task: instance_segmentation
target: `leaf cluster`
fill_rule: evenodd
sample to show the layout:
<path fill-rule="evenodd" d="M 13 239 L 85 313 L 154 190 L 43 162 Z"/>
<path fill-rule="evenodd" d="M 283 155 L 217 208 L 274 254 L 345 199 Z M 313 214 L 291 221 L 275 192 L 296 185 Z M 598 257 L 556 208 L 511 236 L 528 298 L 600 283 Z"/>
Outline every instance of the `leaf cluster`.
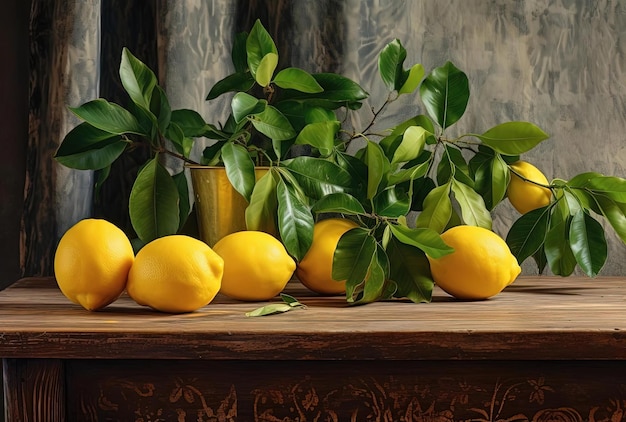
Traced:
<path fill-rule="evenodd" d="M 451 134 L 457 122 L 464 116 L 471 96 L 468 76 L 449 61 L 427 73 L 421 64 L 405 65 L 407 51 L 397 39 L 384 46 L 378 58 L 378 72 L 388 92 L 380 107 L 373 109 L 370 123 L 361 130 L 346 127 L 348 113 L 361 107 L 368 94 L 358 83 L 334 73 L 311 73 L 295 67 L 279 67 L 279 54 L 270 35 L 258 20 L 250 31 L 236 36 L 232 51 L 233 73 L 216 83 L 207 95 L 207 101 L 231 94 L 230 114 L 224 124 L 209 124 L 193 109 L 172 110 L 153 72 L 127 50 L 123 49 L 119 75 L 130 102 L 124 107 L 100 98 L 71 109 L 83 121 L 63 139 L 55 158 L 70 168 L 100 170 L 102 184 L 112 164 L 123 152 L 135 148 L 148 148 L 152 155 L 139 172 L 131 191 L 129 211 L 133 226 L 142 242 L 179 231 L 189 212 L 189 196 L 184 169 L 173 175 L 163 164 L 164 154 L 198 165 L 190 156 L 196 138 L 213 140 L 198 161 L 205 165 L 223 165 L 232 185 L 250 203 L 244 213 L 248 229 L 278 231 L 287 251 L 299 261 L 310 247 L 315 220 L 339 214 L 360 224 L 342 236 L 333 255 L 333 278 L 347 281 L 346 301 L 356 304 L 401 297 L 416 302 L 430 302 L 434 284 L 429 269 L 429 258 L 438 258 L 454 251 L 439 237 L 444 230 L 462 223 L 492 229 L 492 210 L 505 199 L 512 172 L 510 165 L 549 137 L 542 129 L 527 121 L 504 122 L 479 133 Z M 606 261 L 607 250 L 604 231 L 596 216 L 603 216 L 626 243 L 626 179 L 585 172 L 567 182 L 556 178 L 549 186 L 554 196 L 550 205 L 521 216 L 512 226 L 506 239 L 519 262 L 533 257 L 542 271 L 547 265 L 555 275 L 570 275 L 578 265 L 587 275 L 596 276 Z M 418 95 L 421 105 L 413 116 L 384 131 L 374 130 L 376 119 L 402 95 Z M 303 155 L 291 154 L 294 145 L 302 145 L 310 152 Z M 254 167 L 268 166 L 268 171 L 257 180 Z M 348 153 L 349 145 L 361 145 L 355 153 Z"/>

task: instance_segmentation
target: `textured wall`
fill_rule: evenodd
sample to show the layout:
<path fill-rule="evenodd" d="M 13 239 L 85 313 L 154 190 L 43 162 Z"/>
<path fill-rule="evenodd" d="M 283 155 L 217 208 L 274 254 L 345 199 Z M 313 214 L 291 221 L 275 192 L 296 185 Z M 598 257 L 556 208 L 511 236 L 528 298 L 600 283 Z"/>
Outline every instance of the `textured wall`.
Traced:
<path fill-rule="evenodd" d="M 408 63 L 420 62 L 429 70 L 450 60 L 469 75 L 472 93 L 467 114 L 450 132 L 481 132 L 501 122 L 512 120 L 527 120 L 535 123 L 553 136 L 525 157 L 543 170 L 548 177 L 570 178 L 581 172 L 591 170 L 624 177 L 626 164 L 625 134 L 626 60 L 621 42 L 626 34 L 626 3 L 615 0 L 460 0 L 445 2 L 437 0 L 410 1 L 392 0 L 251 1 L 221 0 L 160 0 L 158 18 L 161 77 L 175 107 L 196 108 L 211 122 L 224 117 L 227 104 L 224 100 L 207 103 L 204 99 L 211 85 L 231 71 L 230 50 L 234 28 L 260 16 L 276 40 L 283 60 L 312 71 L 337 71 L 360 81 L 372 96 L 372 106 L 377 107 L 383 99 L 384 86 L 376 75 L 377 56 L 381 48 L 394 38 L 399 38 L 408 51 Z M 610 244 L 609 261 L 602 274 L 609 275 L 626 274 L 626 247 L 608 230 Z M 396 104 L 378 124 L 385 127 L 419 111 L 419 101 L 415 98 L 406 98 Z M 504 234 L 517 215 L 509 204 L 500 204 L 495 213 L 495 229 Z M 353 122 L 357 127 L 368 120 L 367 106 Z M 534 272 L 532 265 L 526 265 L 525 272 Z"/>

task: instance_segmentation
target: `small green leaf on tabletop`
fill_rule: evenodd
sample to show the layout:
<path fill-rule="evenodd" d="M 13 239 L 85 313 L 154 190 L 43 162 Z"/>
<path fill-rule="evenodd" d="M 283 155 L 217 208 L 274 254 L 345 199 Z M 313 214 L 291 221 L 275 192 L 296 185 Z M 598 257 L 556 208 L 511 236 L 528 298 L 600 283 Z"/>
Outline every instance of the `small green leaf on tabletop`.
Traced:
<path fill-rule="evenodd" d="M 294 309 L 306 309 L 306 306 L 302 304 L 296 299 L 289 295 L 281 293 L 280 296 L 283 302 L 281 303 L 275 303 L 263 306 L 252 311 L 245 313 L 246 317 L 254 317 L 271 315 L 288 312 Z"/>

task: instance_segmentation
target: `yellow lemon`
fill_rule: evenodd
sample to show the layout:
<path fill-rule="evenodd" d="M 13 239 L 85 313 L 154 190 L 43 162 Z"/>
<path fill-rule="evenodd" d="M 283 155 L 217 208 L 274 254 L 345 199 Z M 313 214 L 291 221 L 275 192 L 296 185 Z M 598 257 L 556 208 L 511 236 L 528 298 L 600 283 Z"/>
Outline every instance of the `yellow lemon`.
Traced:
<path fill-rule="evenodd" d="M 507 188 L 507 195 L 510 202 L 519 213 L 524 214 L 535 209 L 543 207 L 550 203 L 552 195 L 550 189 L 534 184 L 548 185 L 548 181 L 544 174 L 537 168 L 533 165 L 525 161 L 518 161 L 510 165 L 512 169 L 510 182 Z M 519 177 L 517 173 L 528 180 L 525 180 Z"/>
<path fill-rule="evenodd" d="M 224 263 L 221 257 L 210 248 L 206 243 L 186 235 L 170 235 L 153 240 L 142 248 L 138 253 L 129 273 L 127 288 L 128 295 L 139 304 L 148 306 L 159 311 L 171 313 L 181 313 L 194 311 L 210 303 L 219 291 L 224 268 Z"/>
<path fill-rule="evenodd" d="M 73 302 L 82 306 L 88 310 L 96 310 L 107 306 L 118 298 L 126 286 L 128 273 L 134 260 L 134 254 L 130 241 L 123 231 L 113 224 L 105 220 L 99 219 L 83 219 L 66 231 L 60 240 L 54 256 L 54 271 L 57 284 L 64 295 Z"/>
<path fill-rule="evenodd" d="M 348 219 L 334 218 L 330 218 L 318 222 L 314 225 L 313 240 L 310 248 L 301 261 L 297 264 L 296 275 L 304 286 L 313 291 L 320 294 L 333 295 L 340 294 L 345 292 L 345 280 L 337 281 L 332 278 L 332 270 L 333 256 L 339 240 L 344 233 L 353 228 L 358 227 L 356 223 Z"/>
<path fill-rule="evenodd" d="M 264 232 L 247 230 L 233 233 L 225 236 L 214 245 L 214 249 L 224 260 L 224 274 L 220 292 L 229 297 L 240 300 L 249 301 L 262 301 L 271 299 L 283 290 L 293 274 L 296 266 L 295 262 L 278 239 Z"/>
<path fill-rule="evenodd" d="M 429 257 L 432 276 L 436 284 L 447 293 L 459 299 L 466 299 L 477 300 L 489 298 L 497 294 L 514 281 L 520 273 L 521 269 L 505 241 L 495 233 L 487 229 L 474 226 L 460 225 L 445 231 L 441 236 L 445 243 L 454 248 L 454 252 L 437 259 Z"/>

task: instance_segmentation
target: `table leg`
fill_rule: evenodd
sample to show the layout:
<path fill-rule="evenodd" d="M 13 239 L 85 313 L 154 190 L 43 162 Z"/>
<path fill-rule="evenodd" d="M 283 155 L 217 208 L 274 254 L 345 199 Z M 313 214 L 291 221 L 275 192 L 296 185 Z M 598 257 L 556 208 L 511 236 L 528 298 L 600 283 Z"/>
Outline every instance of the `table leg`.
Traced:
<path fill-rule="evenodd" d="M 65 420 L 65 398 L 64 365 L 61 359 L 22 359 L 4 358 L 3 363 L 3 379 L 6 422 L 27 421 L 31 422 L 60 421 Z"/>

